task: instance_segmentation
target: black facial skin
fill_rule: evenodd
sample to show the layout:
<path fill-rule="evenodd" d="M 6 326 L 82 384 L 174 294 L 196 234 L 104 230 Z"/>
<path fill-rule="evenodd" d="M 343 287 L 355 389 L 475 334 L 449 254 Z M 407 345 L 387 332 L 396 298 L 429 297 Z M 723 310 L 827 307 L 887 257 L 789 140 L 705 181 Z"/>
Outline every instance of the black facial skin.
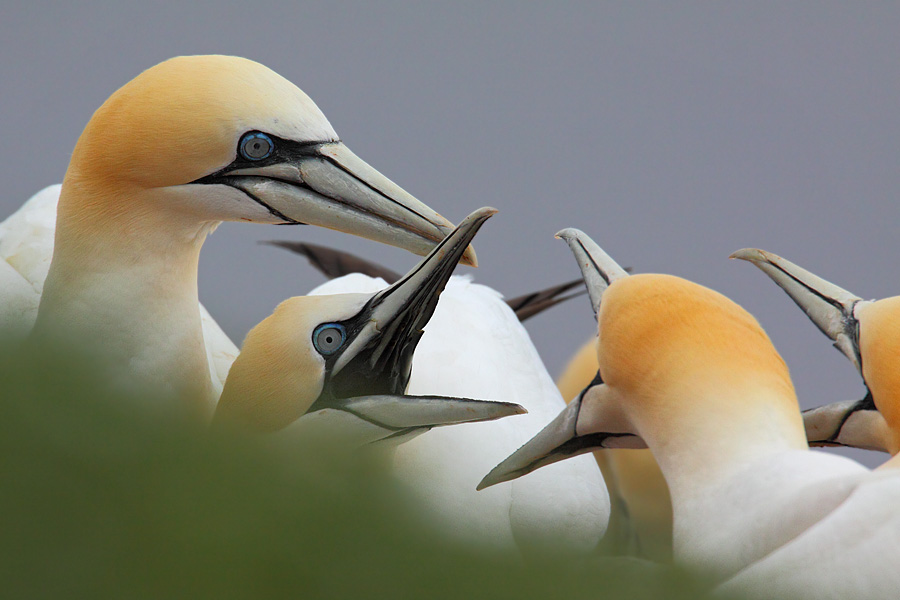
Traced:
<path fill-rule="evenodd" d="M 435 251 L 445 250 L 445 257 L 420 285 L 390 322 L 381 324 L 380 334 L 375 337 L 335 375 L 331 374 L 334 364 L 369 321 L 374 310 L 394 293 L 403 289 L 404 283 L 416 276 L 426 265 L 425 261 L 393 285 L 371 298 L 357 315 L 340 323 L 346 330 L 346 340 L 343 347 L 326 358 L 326 372 L 322 393 L 310 408 L 309 413 L 327 407 L 336 400 L 367 395 L 404 395 L 410 379 L 412 358 L 425 326 L 432 317 L 440 296 L 459 258 L 471 240 L 471 235 L 450 244 L 447 237 Z"/>
<path fill-rule="evenodd" d="M 243 169 L 264 167 L 276 164 L 293 162 L 302 157 L 316 157 L 330 162 L 340 169 L 345 170 L 336 162 L 321 154 L 319 150 L 321 146 L 338 142 L 340 140 L 331 140 L 307 142 L 300 142 L 284 139 L 265 132 L 254 131 L 245 132 L 239 140 L 235 160 L 225 168 L 196 180 L 190 183 L 197 184 L 218 184 L 227 185 L 240 191 L 265 208 L 274 216 L 290 225 L 302 225 L 306 224 L 290 218 L 279 211 L 271 207 L 262 200 L 238 185 L 243 178 L 239 176 L 231 176 L 230 173 Z M 251 160 L 244 157 L 240 147 L 245 137 L 253 133 L 264 133 L 272 140 L 274 147 L 269 155 L 263 159 Z M 310 190 L 318 194 L 322 192 L 295 181 L 278 180 L 285 183 Z M 266 177 L 270 179 L 278 179 L 271 177 Z"/>
<path fill-rule="evenodd" d="M 422 328 L 432 314 L 438 298 L 436 294 L 423 310 L 412 307 L 404 311 L 387 326 L 382 334 L 374 338 L 347 363 L 339 373 L 332 375 L 333 366 L 351 342 L 368 322 L 373 309 L 384 298 L 376 296 L 367 303 L 358 315 L 340 323 L 346 330 L 346 340 L 342 348 L 325 358 L 325 379 L 322 392 L 307 412 L 313 412 L 330 406 L 336 400 L 368 395 L 404 395 L 410 379 L 412 360 L 416 347 L 423 334 Z"/>

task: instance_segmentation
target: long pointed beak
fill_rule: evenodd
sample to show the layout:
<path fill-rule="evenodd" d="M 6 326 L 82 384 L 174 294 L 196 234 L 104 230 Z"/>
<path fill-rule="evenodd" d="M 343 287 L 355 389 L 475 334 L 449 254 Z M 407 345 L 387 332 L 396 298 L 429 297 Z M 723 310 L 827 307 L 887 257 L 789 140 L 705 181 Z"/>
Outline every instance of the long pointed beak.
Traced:
<path fill-rule="evenodd" d="M 861 359 L 859 345 L 859 324 L 855 316 L 855 310 L 861 298 L 821 278 L 791 262 L 777 255 L 762 250 L 746 248 L 733 253 L 729 258 L 745 260 L 751 262 L 770 277 L 778 286 L 782 288 L 813 322 L 856 367 L 861 373 Z"/>
<path fill-rule="evenodd" d="M 550 464 L 602 448 L 647 448 L 641 437 L 625 431 L 620 422 L 621 417 L 613 406 L 603 400 L 604 385 L 598 377 L 551 422 L 533 438 L 488 473 L 475 489 L 481 490 L 491 486 L 518 478 Z M 595 423 L 610 424 L 612 429 L 622 429 L 622 431 L 590 431 Z M 586 410 L 585 396 L 593 387 L 598 395 L 592 399 L 590 408 Z"/>
<path fill-rule="evenodd" d="M 522 406 L 513 403 L 486 401 L 450 397 L 430 396 L 376 395 L 348 398 L 337 401 L 332 405 L 335 409 L 345 411 L 391 432 L 385 439 L 404 439 L 435 427 L 466 423 L 489 421 L 528 412 Z"/>
<path fill-rule="evenodd" d="M 321 400 L 329 403 L 336 399 L 378 394 L 399 395 L 404 393 L 409 382 L 413 355 L 424 328 L 434 313 L 439 297 L 459 260 L 485 221 L 498 211 L 492 208 L 481 208 L 471 214 L 415 267 L 394 284 L 373 296 L 356 316 L 347 323 L 349 342 L 334 361 Z"/>
<path fill-rule="evenodd" d="M 565 241 L 572 251 L 580 267 L 595 315 L 598 313 L 602 294 L 613 281 L 628 276 L 628 272 L 619 265 L 586 234 L 580 230 L 573 228 L 567 228 L 557 233 L 556 237 Z"/>
<path fill-rule="evenodd" d="M 864 399 L 856 401 L 843 401 L 803 411 L 803 419 L 808 441 L 811 446 L 844 446 L 884 452 L 890 452 L 890 429 L 882 414 L 878 411 L 870 393 Z"/>
<path fill-rule="evenodd" d="M 533 438 L 488 473 L 475 489 L 480 490 L 496 484 L 518 478 L 544 466 L 600 448 L 623 447 L 647 447 L 642 439 L 627 430 L 615 403 L 605 401 L 606 387 L 599 372 L 594 380 L 549 424 Z M 566 241 L 578 262 L 596 316 L 599 310 L 603 293 L 613 281 L 626 277 L 628 273 L 620 266 L 588 236 L 578 229 L 568 228 L 557 233 L 556 237 Z M 598 431 L 597 424 L 604 430 Z"/>
<path fill-rule="evenodd" d="M 424 256 L 453 229 L 452 223 L 418 200 L 359 158 L 340 141 L 305 146 L 288 160 L 260 167 L 248 167 L 227 173 L 227 183 L 244 191 L 288 222 L 302 223 L 329 228 L 405 249 Z M 477 267 L 474 249 L 468 247 L 462 255 L 462 263 Z"/>

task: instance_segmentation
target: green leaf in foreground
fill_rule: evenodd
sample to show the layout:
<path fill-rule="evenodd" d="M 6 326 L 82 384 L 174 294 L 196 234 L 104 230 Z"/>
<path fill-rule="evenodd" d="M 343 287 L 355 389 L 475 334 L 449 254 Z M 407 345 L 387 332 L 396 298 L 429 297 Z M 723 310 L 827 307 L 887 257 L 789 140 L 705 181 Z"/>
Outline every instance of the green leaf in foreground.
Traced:
<path fill-rule="evenodd" d="M 403 493 L 392 484 L 377 456 L 340 454 L 327 447 L 275 446 L 267 440 L 207 432 L 203 427 L 185 423 L 153 397 L 124 397 L 109 390 L 93 366 L 51 346 L 26 350 L 12 346 L 0 349 L 0 566 L 5 598 L 255 598 L 274 597 L 331 598 L 620 598 L 697 598 L 700 585 L 679 571 L 597 556 L 580 562 L 536 555 L 525 562 L 519 557 L 493 554 L 436 539 L 412 513 Z"/>

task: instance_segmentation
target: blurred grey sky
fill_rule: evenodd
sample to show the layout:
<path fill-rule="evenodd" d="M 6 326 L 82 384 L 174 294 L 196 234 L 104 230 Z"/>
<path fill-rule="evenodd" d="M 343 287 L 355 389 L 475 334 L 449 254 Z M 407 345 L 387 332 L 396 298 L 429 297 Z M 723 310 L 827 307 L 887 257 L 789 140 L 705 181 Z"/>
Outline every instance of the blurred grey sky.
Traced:
<path fill-rule="evenodd" d="M 17 3 L 5 5 L 0 23 L 0 123 L 7 142 L 0 144 L 1 219 L 41 188 L 62 179 L 72 147 L 91 114 L 111 92 L 144 69 L 174 55 L 204 53 L 236 54 L 260 61 L 296 83 L 316 101 L 350 149 L 455 223 L 479 205 L 501 209 L 475 241 L 481 264 L 475 278 L 511 296 L 578 276 L 571 255 L 552 234 L 567 225 L 585 229 L 618 261 L 639 271 L 681 275 L 725 293 L 758 316 L 789 364 L 804 407 L 863 395 L 863 386 L 854 370 L 777 287 L 751 265 L 726 260 L 731 251 L 750 245 L 771 250 L 866 298 L 900 294 L 897 224 L 900 173 L 900 4 L 883 2 L 615 3 L 192 2 L 126 0 L 106 3 Z M 319 229 L 224 224 L 207 243 L 201 258 L 200 298 L 236 343 L 281 300 L 306 291 L 323 280 L 302 260 L 256 241 L 281 238 L 335 245 L 405 271 L 417 260 L 402 251 Z M 528 323 L 534 340 L 554 376 L 594 327 L 588 302 L 581 299 Z M 883 458 L 853 453 L 872 465 Z"/>

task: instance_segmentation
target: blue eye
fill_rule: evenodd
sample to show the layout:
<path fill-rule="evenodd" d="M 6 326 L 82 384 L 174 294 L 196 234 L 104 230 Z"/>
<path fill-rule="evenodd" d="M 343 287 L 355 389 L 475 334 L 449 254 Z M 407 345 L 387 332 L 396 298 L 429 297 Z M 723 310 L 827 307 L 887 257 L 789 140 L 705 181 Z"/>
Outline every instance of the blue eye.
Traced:
<path fill-rule="evenodd" d="M 323 355 L 327 356 L 332 354 L 342 347 L 346 338 L 346 333 L 345 329 L 342 325 L 335 323 L 318 325 L 313 334 L 313 343 L 316 349 Z"/>
<path fill-rule="evenodd" d="M 267 158 L 272 152 L 274 148 L 274 144 L 271 138 L 265 134 L 260 132 L 246 133 L 240 141 L 239 146 L 240 153 L 242 157 L 248 160 L 255 161 Z"/>

